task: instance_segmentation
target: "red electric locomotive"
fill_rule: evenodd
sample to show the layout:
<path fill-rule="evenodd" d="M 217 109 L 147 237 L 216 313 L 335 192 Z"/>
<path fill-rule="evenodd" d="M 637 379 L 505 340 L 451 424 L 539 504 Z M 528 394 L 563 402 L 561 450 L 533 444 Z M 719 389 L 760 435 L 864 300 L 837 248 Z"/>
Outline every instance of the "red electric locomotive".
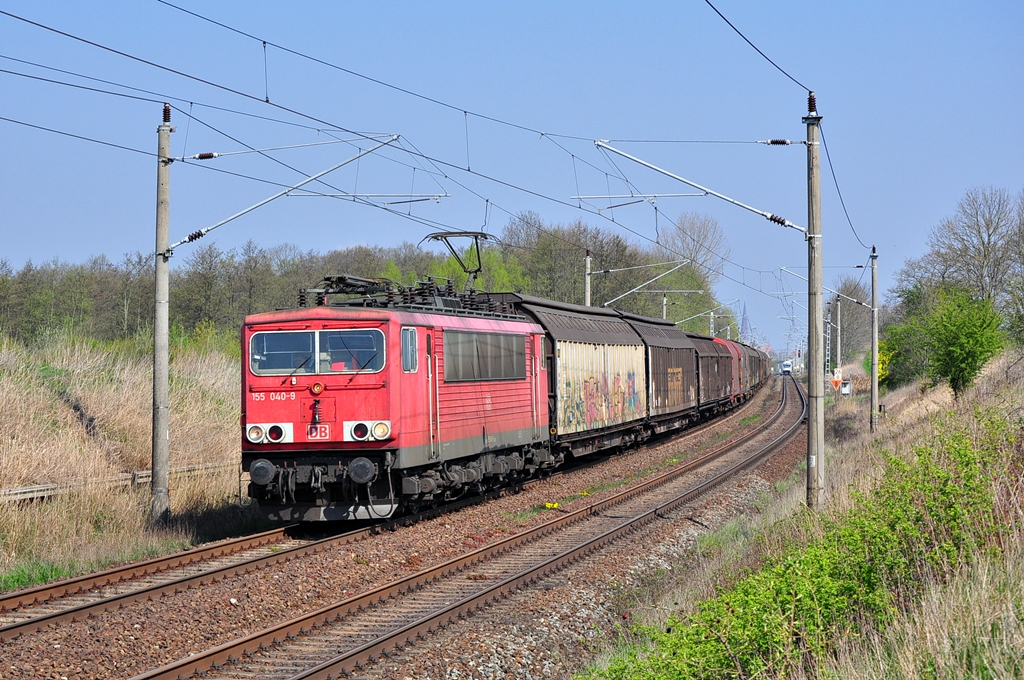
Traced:
<path fill-rule="evenodd" d="M 352 277 L 331 277 L 328 288 L 310 291 L 321 304 L 248 316 L 241 337 L 249 361 L 242 378 L 243 467 L 250 472 L 250 493 L 273 520 L 333 520 L 386 518 L 401 510 L 501 485 L 555 462 L 548 452 L 547 379 L 541 353 L 544 335 L 541 327 L 492 303 L 431 288 L 421 289 L 397 307 L 322 304 L 327 293 L 384 293 L 377 283 Z"/>

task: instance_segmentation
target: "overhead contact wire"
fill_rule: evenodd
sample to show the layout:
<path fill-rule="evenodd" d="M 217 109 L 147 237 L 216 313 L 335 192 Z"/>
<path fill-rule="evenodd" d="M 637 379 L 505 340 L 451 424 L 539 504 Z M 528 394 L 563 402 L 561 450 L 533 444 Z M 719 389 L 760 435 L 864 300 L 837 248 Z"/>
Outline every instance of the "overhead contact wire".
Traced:
<path fill-rule="evenodd" d="M 265 103 L 278 109 L 300 117 L 337 128 L 351 134 L 363 136 L 359 133 L 342 127 L 308 114 L 303 113 L 282 105 L 261 100 L 257 96 L 174 69 L 110 47 L 0 9 L 0 14 L 91 46 L 158 69 L 228 92 L 247 99 Z"/>
<path fill-rule="evenodd" d="M 779 71 L 793 82 L 806 91 L 810 92 L 811 90 L 796 79 L 778 65 L 763 52 L 751 41 L 734 25 L 712 4 L 710 0 L 705 0 L 706 4 L 742 38 L 749 45 L 760 55 Z"/>

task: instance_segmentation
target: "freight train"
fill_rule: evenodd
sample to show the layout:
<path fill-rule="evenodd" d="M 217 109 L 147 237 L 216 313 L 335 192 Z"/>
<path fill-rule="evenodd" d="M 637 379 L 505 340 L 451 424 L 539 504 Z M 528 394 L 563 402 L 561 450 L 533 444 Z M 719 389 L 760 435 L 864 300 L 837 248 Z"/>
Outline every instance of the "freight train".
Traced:
<path fill-rule="evenodd" d="M 412 512 L 525 480 L 561 466 L 567 459 L 626 446 L 709 419 L 749 398 L 772 372 L 768 355 L 741 343 L 681 331 L 670 322 L 605 309 L 566 304 L 513 293 L 457 293 L 452 285 L 429 280 L 412 287 L 346 275 L 326 278 L 317 288 L 300 291 L 298 308 L 248 315 L 242 329 L 242 467 L 250 476 L 249 493 L 268 519 L 290 521 L 377 519 Z"/>

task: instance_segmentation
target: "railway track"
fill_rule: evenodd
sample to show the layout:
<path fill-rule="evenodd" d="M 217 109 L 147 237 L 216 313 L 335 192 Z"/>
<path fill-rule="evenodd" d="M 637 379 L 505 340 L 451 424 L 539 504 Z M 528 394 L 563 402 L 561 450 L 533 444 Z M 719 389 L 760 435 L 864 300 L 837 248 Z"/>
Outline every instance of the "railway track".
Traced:
<path fill-rule="evenodd" d="M 501 491 L 467 499 L 433 510 L 319 540 L 302 540 L 288 537 L 294 526 L 282 527 L 251 536 L 228 540 L 167 556 L 121 566 L 54 583 L 0 595 L 0 642 L 9 641 L 23 634 L 52 625 L 79 620 L 135 602 L 152 599 L 305 556 L 337 545 L 356 542 L 376 533 L 489 500 L 507 491 Z M 691 428 L 684 434 L 693 435 L 711 428 L 721 428 L 741 419 L 749 403 L 726 416 Z M 577 468 L 600 463 L 601 457 L 587 458 Z M 528 486 L 542 480 L 531 480 Z"/>
<path fill-rule="evenodd" d="M 316 540 L 291 539 L 287 533 L 297 527 L 292 525 L 249 536 L 224 541 L 175 554 L 113 568 L 54 583 L 0 595 L 0 642 L 9 641 L 23 634 L 61 623 L 82 620 L 99 613 L 117 609 L 133 602 L 153 599 L 303 557 L 340 545 L 351 544 L 399 525 L 405 525 L 491 499 L 495 493 L 467 499 L 436 509 Z"/>
<path fill-rule="evenodd" d="M 10 593 L 0 596 L 0 642 L 5 642 L 25 633 L 59 623 L 85 619 L 90 615 L 118 608 L 132 602 L 151 599 L 270 565 L 288 561 L 335 545 L 357 541 L 373 532 L 373 528 L 354 531 L 319 540 L 303 540 L 288 537 L 291 525 L 250 536 L 224 541 L 168 556 L 117 567 L 68 580 Z"/>
<path fill-rule="evenodd" d="M 337 678 L 348 675 L 440 628 L 454 623 L 477 609 L 521 590 L 685 505 L 763 460 L 798 431 L 805 415 L 804 399 L 795 380 L 787 380 L 778 410 L 755 430 L 607 499 L 567 513 L 544 524 L 445 563 L 245 637 L 138 676 L 134 680 L 185 678 L 201 673 L 210 678 Z M 695 484 L 691 477 L 699 470 L 705 478 Z M 799 404 L 791 403 L 789 392 L 796 392 Z"/>

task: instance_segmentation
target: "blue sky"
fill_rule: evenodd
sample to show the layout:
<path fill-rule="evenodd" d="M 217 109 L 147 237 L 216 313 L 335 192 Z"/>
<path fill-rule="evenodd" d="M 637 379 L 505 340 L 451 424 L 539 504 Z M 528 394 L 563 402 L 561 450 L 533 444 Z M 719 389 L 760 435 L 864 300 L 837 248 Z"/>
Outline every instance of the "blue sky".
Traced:
<path fill-rule="evenodd" d="M 800 234 L 712 197 L 661 198 L 608 211 L 612 201 L 593 201 L 581 211 L 571 196 L 630 192 L 659 193 L 691 193 L 688 187 L 594 148 L 594 139 L 618 140 L 611 145 L 739 201 L 806 226 L 806 148 L 752 144 L 769 138 L 805 139 L 806 91 L 756 53 L 703 1 L 643 3 L 242 3 L 181 1 L 174 3 L 260 39 L 235 34 L 154 0 L 84 3 L 0 1 L 2 10 L 191 76 L 186 78 L 0 14 L 0 69 L 157 100 L 143 101 L 75 89 L 0 71 L 0 117 L 154 153 L 162 100 L 174 104 L 172 153 L 229 152 L 359 138 L 347 132 L 400 134 L 401 143 L 328 175 L 331 185 L 348 193 L 450 193 L 445 199 L 381 208 L 346 199 L 285 197 L 209 234 L 204 241 L 228 251 L 251 239 L 267 247 L 289 242 L 304 250 L 416 242 L 433 229 L 483 229 L 499 235 L 511 215 L 530 209 L 554 225 L 580 219 L 644 244 L 682 212 L 706 212 L 721 223 L 733 254 L 717 297 L 746 304 L 751 323 L 778 349 L 790 338 L 789 309 L 770 293 L 807 288 L 779 268 L 804 269 L 807 249 Z M 781 68 L 816 93 L 828 150 L 853 225 L 865 245 L 878 245 L 882 290 L 905 259 L 923 254 L 929 232 L 971 186 L 995 186 L 1017 193 L 1024 187 L 1024 87 L 1024 2 L 745 2 L 718 0 L 714 5 Z M 30 260 L 82 262 L 101 253 L 116 263 L 125 254 L 154 248 L 155 164 L 154 158 L 0 120 L 0 257 L 17 269 Z M 173 242 L 276 193 L 280 186 L 216 172 L 196 164 L 174 163 L 171 182 L 171 237 Z M 210 167 L 289 186 L 368 147 L 364 141 L 226 156 L 205 163 Z M 823 241 L 826 285 L 868 257 L 846 220 L 823 153 Z M 264 40 L 393 86 L 389 87 L 261 44 Z M 147 94 L 25 64 L 30 62 L 157 93 Z M 194 246 L 183 246 L 172 261 L 181 264 Z"/>

